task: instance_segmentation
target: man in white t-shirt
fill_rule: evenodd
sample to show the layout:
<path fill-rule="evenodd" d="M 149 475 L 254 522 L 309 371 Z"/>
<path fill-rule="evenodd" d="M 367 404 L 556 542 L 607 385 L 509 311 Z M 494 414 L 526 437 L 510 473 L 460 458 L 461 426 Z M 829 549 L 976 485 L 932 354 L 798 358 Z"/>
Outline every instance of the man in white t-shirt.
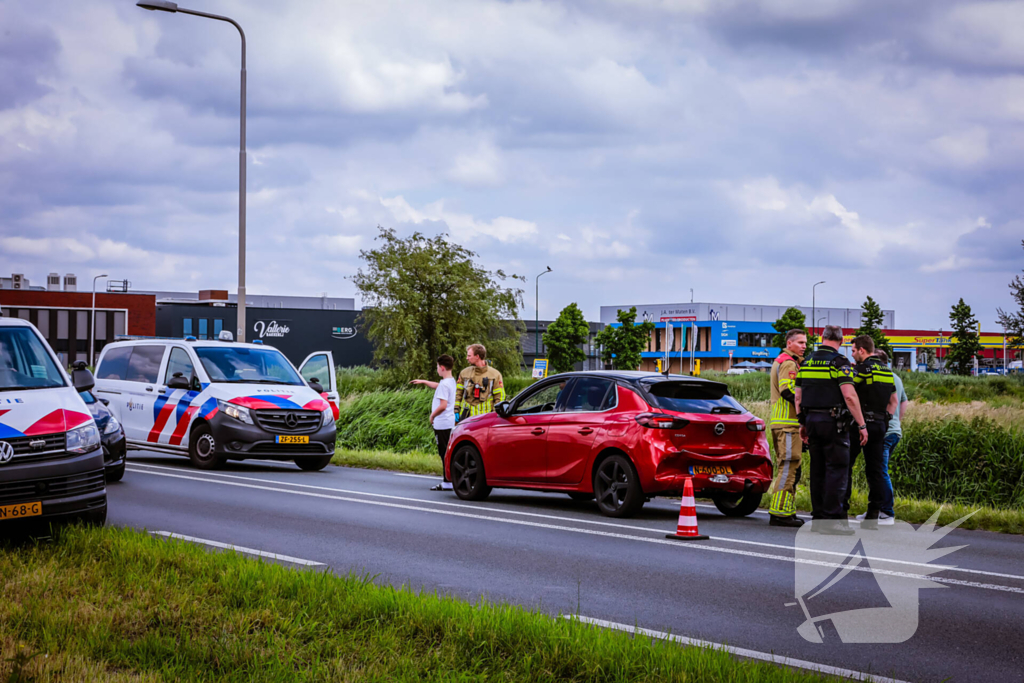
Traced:
<path fill-rule="evenodd" d="M 418 379 L 412 380 L 412 384 L 428 386 L 435 389 L 429 420 L 434 431 L 439 455 L 442 460 L 442 468 L 452 429 L 455 425 L 455 411 L 456 383 L 452 376 L 454 360 L 450 355 L 446 354 L 438 357 L 436 371 L 442 379 L 438 382 Z M 431 488 L 431 490 L 452 490 L 452 483 L 443 479 L 441 483 Z"/>

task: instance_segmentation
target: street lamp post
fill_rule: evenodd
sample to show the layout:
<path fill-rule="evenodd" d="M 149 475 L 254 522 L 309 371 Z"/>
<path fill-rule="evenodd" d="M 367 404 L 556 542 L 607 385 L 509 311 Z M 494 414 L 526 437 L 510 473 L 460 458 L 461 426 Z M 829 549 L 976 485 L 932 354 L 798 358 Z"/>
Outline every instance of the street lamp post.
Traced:
<path fill-rule="evenodd" d="M 814 334 L 814 328 L 816 325 L 816 287 L 820 284 L 825 284 L 825 281 L 819 281 L 812 286 L 812 327 L 811 334 L 816 342 L 817 338 Z"/>
<path fill-rule="evenodd" d="M 241 38 L 241 65 L 240 80 L 241 86 L 240 119 L 239 186 L 239 226 L 238 271 L 237 323 L 237 341 L 244 342 L 246 333 L 245 273 L 246 235 L 246 43 L 244 31 L 236 21 L 227 17 L 179 7 L 176 3 L 165 0 L 140 0 L 136 6 L 153 11 L 178 12 L 230 23 L 238 30 Z"/>
<path fill-rule="evenodd" d="M 97 279 L 109 277 L 106 273 L 93 277 L 91 313 L 91 327 L 88 364 L 94 367 L 94 344 L 96 333 L 96 312 L 95 307 L 96 283 Z"/>
<path fill-rule="evenodd" d="M 540 357 L 539 330 L 539 277 L 552 271 L 551 267 L 547 265 L 546 270 L 536 276 L 535 281 L 535 359 Z"/>

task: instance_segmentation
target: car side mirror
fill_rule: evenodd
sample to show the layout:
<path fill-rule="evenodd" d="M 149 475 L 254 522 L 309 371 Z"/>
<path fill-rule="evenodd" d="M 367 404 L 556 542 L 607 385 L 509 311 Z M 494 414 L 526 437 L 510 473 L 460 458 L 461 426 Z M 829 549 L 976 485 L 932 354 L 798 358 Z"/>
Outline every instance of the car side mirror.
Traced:
<path fill-rule="evenodd" d="M 86 391 L 90 391 L 94 388 L 95 384 L 94 376 L 87 368 L 84 362 L 80 362 L 75 364 L 72 374 L 72 383 L 76 391 L 81 392 Z"/>
<path fill-rule="evenodd" d="M 109 402 L 110 403 L 109 399 L 103 398 L 102 398 L 97 399 L 105 406 L 109 406 Z"/>
<path fill-rule="evenodd" d="M 313 377 L 308 382 L 308 386 L 312 389 L 317 393 L 320 394 L 324 393 L 325 389 L 323 387 L 319 382 L 318 378 Z"/>
<path fill-rule="evenodd" d="M 183 376 L 183 373 L 177 372 L 167 381 L 167 387 L 171 389 L 183 389 L 187 390 L 191 388 L 191 381 Z"/>
<path fill-rule="evenodd" d="M 495 405 L 495 411 L 498 416 L 504 419 L 508 418 L 512 411 L 512 406 L 511 402 L 507 401 L 503 401 Z"/>

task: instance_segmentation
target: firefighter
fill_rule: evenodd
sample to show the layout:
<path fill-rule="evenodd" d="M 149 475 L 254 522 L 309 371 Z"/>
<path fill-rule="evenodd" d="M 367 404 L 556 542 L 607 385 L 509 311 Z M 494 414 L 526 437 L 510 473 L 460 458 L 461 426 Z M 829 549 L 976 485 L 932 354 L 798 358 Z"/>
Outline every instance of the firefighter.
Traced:
<path fill-rule="evenodd" d="M 769 422 L 776 459 L 775 476 L 770 506 L 770 526 L 801 527 L 804 522 L 795 515 L 795 488 L 801 476 L 801 456 L 803 444 L 799 433 L 800 429 L 795 409 L 795 384 L 800 364 L 805 353 L 807 340 L 804 330 L 792 329 L 787 332 L 785 339 L 785 350 L 774 360 L 770 373 L 771 409 Z"/>
<path fill-rule="evenodd" d="M 860 402 L 867 427 L 868 442 L 863 447 L 866 477 L 869 489 L 868 504 L 861 528 L 877 528 L 881 509 L 888 499 L 885 478 L 885 436 L 890 421 L 898 408 L 898 400 L 893 372 L 873 355 L 875 350 L 874 341 L 870 336 L 862 335 L 853 339 L 854 373 L 855 389 Z M 852 442 L 847 488 L 844 499 L 844 510 L 848 513 L 853 466 L 862 449 L 856 442 Z"/>
<path fill-rule="evenodd" d="M 829 325 L 823 329 L 821 346 L 802 363 L 796 379 L 796 409 L 802 439 L 808 441 L 811 461 L 810 474 L 810 489 L 812 508 L 812 531 L 836 535 L 851 535 L 855 533 L 848 525 L 844 504 L 849 474 L 851 425 L 855 425 L 861 446 L 867 444 L 867 429 L 854 385 L 854 370 L 848 359 L 838 352 L 844 338 L 841 327 Z"/>
<path fill-rule="evenodd" d="M 473 416 L 484 414 L 493 410 L 495 402 L 502 402 L 505 398 L 502 374 L 486 363 L 486 348 L 481 344 L 474 344 L 467 347 L 467 361 L 471 364 L 459 373 L 456 385 L 455 403 L 457 421 Z"/>

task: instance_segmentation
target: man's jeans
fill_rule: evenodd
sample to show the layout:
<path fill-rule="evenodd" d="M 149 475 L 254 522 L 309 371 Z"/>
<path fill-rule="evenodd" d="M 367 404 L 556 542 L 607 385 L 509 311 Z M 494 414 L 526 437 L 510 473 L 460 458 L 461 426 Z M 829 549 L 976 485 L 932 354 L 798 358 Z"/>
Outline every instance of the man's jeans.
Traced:
<path fill-rule="evenodd" d="M 901 438 L 901 434 L 887 434 L 884 439 L 882 466 L 883 494 L 883 499 L 880 511 L 889 516 L 894 518 L 894 496 L 893 489 L 889 473 L 889 458 Z"/>

